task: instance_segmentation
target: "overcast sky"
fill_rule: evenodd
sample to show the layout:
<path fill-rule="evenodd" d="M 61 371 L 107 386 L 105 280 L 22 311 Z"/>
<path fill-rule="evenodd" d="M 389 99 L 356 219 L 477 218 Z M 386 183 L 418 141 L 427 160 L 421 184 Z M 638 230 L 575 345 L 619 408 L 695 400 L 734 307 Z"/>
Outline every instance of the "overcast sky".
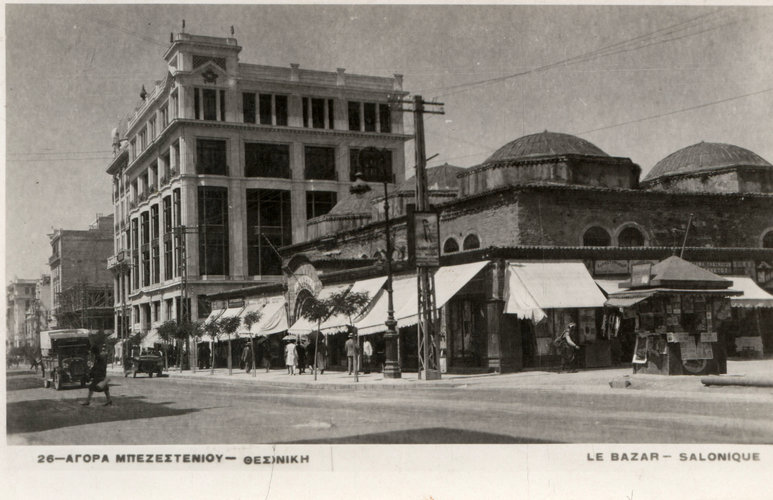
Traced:
<path fill-rule="evenodd" d="M 403 73 L 405 90 L 445 102 L 445 116 L 430 116 L 426 122 L 427 155 L 440 154 L 430 165 L 446 162 L 465 167 L 474 166 L 513 138 L 545 130 L 578 134 L 611 155 L 629 157 L 645 171 L 670 153 L 701 141 L 730 143 L 746 148 L 773 162 L 773 7 L 467 6 L 362 6 L 44 5 L 6 5 L 6 278 L 34 278 L 47 271 L 51 228 L 86 229 L 98 213 L 112 213 L 111 178 L 104 172 L 111 157 L 110 130 L 136 105 L 142 84 L 149 90 L 165 75 L 163 56 L 171 31 L 179 32 L 183 18 L 190 33 L 227 37 L 232 24 L 241 47 L 241 62 L 285 66 L 295 62 L 306 68 L 386 76 Z M 409 142 L 407 167 L 414 165 L 412 146 Z M 412 120 L 406 116 L 406 130 L 413 131 Z"/>

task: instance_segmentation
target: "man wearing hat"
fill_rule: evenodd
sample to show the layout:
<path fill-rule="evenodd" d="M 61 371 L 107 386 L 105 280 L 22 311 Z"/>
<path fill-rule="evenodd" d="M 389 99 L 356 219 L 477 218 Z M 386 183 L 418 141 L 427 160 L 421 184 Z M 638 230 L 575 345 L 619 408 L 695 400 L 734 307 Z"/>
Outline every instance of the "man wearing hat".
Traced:
<path fill-rule="evenodd" d="M 350 333 L 348 338 L 345 344 L 345 350 L 347 358 L 347 370 L 350 375 L 353 373 L 355 360 L 357 355 L 358 347 L 354 339 L 354 334 Z"/>

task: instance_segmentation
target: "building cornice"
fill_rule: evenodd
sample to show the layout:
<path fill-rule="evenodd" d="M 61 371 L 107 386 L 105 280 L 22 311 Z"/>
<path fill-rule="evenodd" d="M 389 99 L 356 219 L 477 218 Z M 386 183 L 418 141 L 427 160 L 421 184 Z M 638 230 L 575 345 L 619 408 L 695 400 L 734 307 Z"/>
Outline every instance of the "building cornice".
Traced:
<path fill-rule="evenodd" d="M 759 165 L 732 165 L 724 167 L 680 173 L 666 174 L 649 179 L 642 180 L 640 184 L 644 187 L 672 182 L 675 180 L 680 180 L 688 178 L 706 178 L 736 171 L 755 171 L 770 172 L 773 168 Z"/>

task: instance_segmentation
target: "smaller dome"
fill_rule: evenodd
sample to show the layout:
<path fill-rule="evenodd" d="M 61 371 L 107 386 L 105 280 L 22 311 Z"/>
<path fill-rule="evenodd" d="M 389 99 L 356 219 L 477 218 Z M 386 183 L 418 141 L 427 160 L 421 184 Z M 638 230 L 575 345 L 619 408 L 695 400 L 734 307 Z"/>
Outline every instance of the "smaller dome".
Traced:
<path fill-rule="evenodd" d="M 604 151 L 588 141 L 572 135 L 547 131 L 521 137 L 510 142 L 503 146 L 490 156 L 485 162 L 509 161 L 534 157 L 569 155 L 608 156 Z"/>
<path fill-rule="evenodd" d="M 729 167 L 746 166 L 769 167 L 773 166 L 758 155 L 746 149 L 729 144 L 701 142 L 690 146 L 686 147 L 671 154 L 656 164 L 645 177 L 644 181 L 653 180 L 657 178 L 683 174 L 697 173 Z"/>

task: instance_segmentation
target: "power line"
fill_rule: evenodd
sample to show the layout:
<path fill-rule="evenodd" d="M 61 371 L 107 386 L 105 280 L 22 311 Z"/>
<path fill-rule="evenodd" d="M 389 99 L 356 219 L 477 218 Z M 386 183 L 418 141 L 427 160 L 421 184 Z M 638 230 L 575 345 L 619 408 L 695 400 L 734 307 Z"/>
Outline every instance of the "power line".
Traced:
<path fill-rule="evenodd" d="M 704 14 L 673 25 L 642 35 L 559 61 L 528 70 L 498 77 L 424 91 L 428 93 L 432 90 L 456 90 L 435 96 L 438 97 L 445 97 L 469 90 L 474 87 L 490 84 L 551 69 L 557 66 L 586 62 L 593 59 L 604 57 L 627 51 L 638 50 L 657 43 L 664 43 L 689 36 L 693 36 L 722 27 L 731 23 L 727 23 L 711 28 L 672 39 L 657 40 L 652 36 L 659 33 L 665 36 L 693 28 L 692 24 L 701 19 L 714 15 L 726 9 L 719 9 L 710 13 Z M 651 43 L 635 47 L 624 47 L 632 43 L 641 41 Z M 681 26 L 683 28 L 675 29 Z"/>
<path fill-rule="evenodd" d="M 575 135 L 580 135 L 613 128 L 621 126 L 659 118 L 706 107 L 722 103 L 740 99 L 773 91 L 773 88 L 770 88 L 746 94 L 730 97 L 716 101 L 701 104 L 668 112 L 636 119 L 630 121 L 622 122 L 576 133 Z"/>

